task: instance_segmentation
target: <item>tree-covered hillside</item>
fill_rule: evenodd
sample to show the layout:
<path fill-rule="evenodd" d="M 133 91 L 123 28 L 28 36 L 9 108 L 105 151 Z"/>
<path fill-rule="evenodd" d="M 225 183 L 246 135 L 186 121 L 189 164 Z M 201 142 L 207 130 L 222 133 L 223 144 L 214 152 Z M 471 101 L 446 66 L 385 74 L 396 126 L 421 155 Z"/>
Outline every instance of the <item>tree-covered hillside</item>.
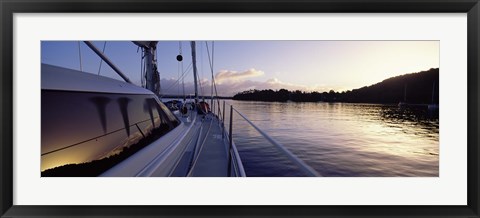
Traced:
<path fill-rule="evenodd" d="M 274 101 L 283 102 L 287 101 L 304 102 L 314 102 L 318 101 L 339 102 L 372 103 L 396 103 L 403 102 L 405 98 L 407 103 L 422 104 L 438 103 L 439 95 L 439 68 L 433 68 L 429 70 L 416 73 L 411 73 L 386 79 L 376 84 L 343 92 L 336 92 L 332 90 L 323 93 L 315 92 L 289 91 L 285 89 L 281 89 L 277 91 L 271 90 L 249 90 L 237 94 L 232 98 L 235 100 L 267 101 Z M 433 95 L 433 103 L 432 100 L 432 93 Z"/>

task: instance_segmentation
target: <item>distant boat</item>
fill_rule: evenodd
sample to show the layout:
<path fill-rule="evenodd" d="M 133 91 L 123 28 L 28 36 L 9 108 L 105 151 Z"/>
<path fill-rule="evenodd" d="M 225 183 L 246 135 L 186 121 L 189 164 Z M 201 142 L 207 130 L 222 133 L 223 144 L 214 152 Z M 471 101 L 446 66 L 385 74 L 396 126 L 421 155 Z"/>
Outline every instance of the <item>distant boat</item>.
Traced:
<path fill-rule="evenodd" d="M 398 104 L 398 108 L 399 106 L 400 108 L 408 106 L 408 103 L 406 102 L 407 86 L 405 83 L 404 90 L 404 100 L 399 102 Z"/>
<path fill-rule="evenodd" d="M 434 99 L 435 101 L 434 95 L 435 97 L 434 93 L 435 95 L 435 84 L 436 84 L 434 80 L 432 91 L 432 101 L 431 101 L 432 103 L 428 105 L 428 110 L 435 111 L 433 110 L 437 110 L 439 109 L 439 105 L 435 103 Z"/>
<path fill-rule="evenodd" d="M 406 97 L 407 95 L 407 85 L 404 86 L 404 100 L 398 103 L 398 107 L 400 108 L 415 107 L 427 107 L 429 111 L 430 110 L 437 110 L 439 109 L 439 105 L 435 103 L 434 104 L 435 85 L 435 81 L 433 84 L 431 104 L 423 104 L 407 103 Z"/>

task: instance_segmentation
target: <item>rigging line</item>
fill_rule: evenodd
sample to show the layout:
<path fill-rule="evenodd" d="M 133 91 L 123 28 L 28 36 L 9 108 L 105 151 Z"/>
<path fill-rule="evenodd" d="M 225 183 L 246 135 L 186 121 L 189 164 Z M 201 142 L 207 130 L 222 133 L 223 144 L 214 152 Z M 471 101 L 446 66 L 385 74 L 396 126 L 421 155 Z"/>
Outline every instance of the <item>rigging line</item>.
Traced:
<path fill-rule="evenodd" d="M 184 77 L 182 77 L 182 81 L 183 95 L 185 101 L 186 99 L 185 86 Z M 182 62 L 181 69 L 183 72 L 183 64 Z"/>
<path fill-rule="evenodd" d="M 82 59 L 81 50 L 81 46 L 80 41 L 78 41 L 78 45 L 79 57 L 80 71 L 83 72 L 82 65 Z"/>
<path fill-rule="evenodd" d="M 191 69 L 192 65 L 192 63 L 186 68 L 188 69 L 184 71 L 181 77 L 182 79 L 187 75 L 186 73 Z M 178 80 L 167 88 L 164 92 L 165 93 L 177 84 L 180 80 L 179 78 Z M 166 94 L 159 96 L 162 97 Z"/>
<path fill-rule="evenodd" d="M 212 67 L 212 76 L 213 74 L 214 58 L 214 43 L 212 40 L 212 65 L 211 63 Z M 213 82 L 216 96 L 218 97 L 218 93 L 215 79 L 213 76 Z M 219 109 L 220 107 L 220 101 L 217 97 L 217 105 Z M 219 112 L 221 115 L 220 111 Z"/>
<path fill-rule="evenodd" d="M 209 58 L 208 57 L 209 63 L 209 65 L 212 72 L 211 75 L 211 102 L 212 106 L 214 104 L 213 99 L 213 88 L 214 82 L 213 73 L 212 64 L 210 62 L 210 56 L 208 47 L 208 43 L 206 40 L 205 42 L 207 50 L 207 54 Z"/>
<path fill-rule="evenodd" d="M 142 54 L 141 59 L 143 67 L 142 72 L 141 72 L 143 83 L 142 85 L 145 89 L 146 87 L 146 70 L 145 55 L 145 51 L 143 47 L 142 48 Z"/>
<path fill-rule="evenodd" d="M 179 54 L 182 55 L 182 50 L 181 41 L 179 41 Z"/>
<path fill-rule="evenodd" d="M 210 60 L 210 53 L 209 51 L 208 44 L 206 44 L 207 51 L 209 62 L 210 67 L 212 76 L 212 83 L 213 85 L 212 90 L 215 89 L 215 93 L 218 98 L 218 93 L 215 80 L 213 74 L 214 70 L 213 72 L 214 55 L 214 42 L 212 42 L 212 57 Z M 217 103 L 219 108 L 220 108 L 220 104 L 218 99 L 217 98 Z"/>
<path fill-rule="evenodd" d="M 201 74 L 199 78 L 202 77 L 200 78 L 204 78 L 203 71 L 204 73 L 204 69 L 203 56 L 204 56 L 203 53 L 203 46 L 200 46 L 200 59 L 201 59 L 200 61 L 201 65 L 200 74 Z"/>
<path fill-rule="evenodd" d="M 143 70 L 143 63 L 142 56 L 143 56 L 141 52 L 140 54 L 140 77 L 141 87 L 145 87 L 143 85 L 143 72 L 142 74 Z M 137 54 L 138 52 L 140 47 L 137 47 Z"/>
<path fill-rule="evenodd" d="M 140 72 L 139 70 L 140 74 L 140 84 L 141 82 L 140 86 L 143 87 L 143 82 L 141 74 L 143 66 L 142 67 L 142 63 L 140 60 Z M 140 47 L 137 46 L 137 54 L 138 54 Z M 140 56 L 141 58 L 141 55 Z"/>
<path fill-rule="evenodd" d="M 213 75 L 214 57 L 214 41 L 212 41 L 212 56 L 211 67 L 213 82 L 216 96 L 218 97 L 218 93 L 216 85 L 216 83 L 215 79 Z M 219 109 L 220 107 L 220 101 L 217 97 L 217 103 Z"/>
<path fill-rule="evenodd" d="M 206 40 L 205 43 L 207 51 L 208 58 L 209 64 L 209 66 L 212 72 L 211 75 L 211 97 L 210 95 L 211 99 L 210 103 L 213 107 L 214 102 L 213 97 L 213 81 L 214 83 L 213 74 L 212 66 L 211 64 L 209 50 L 208 46 L 208 42 Z"/>
<path fill-rule="evenodd" d="M 177 62 L 177 77 L 179 81 L 180 79 L 180 62 Z M 180 93 L 180 86 L 178 83 L 177 90 L 177 99 L 178 101 L 178 96 Z"/>
<path fill-rule="evenodd" d="M 200 91 L 203 98 L 203 102 L 205 99 L 205 94 L 204 87 L 202 85 L 202 81 L 200 79 L 200 75 L 197 74 L 198 82 L 199 80 Z M 202 73 L 201 78 L 205 78 L 203 76 L 203 70 L 204 72 L 203 67 L 204 69 L 203 64 L 203 55 L 204 57 L 203 53 L 204 49 L 203 51 L 203 46 L 200 46 L 201 53 L 200 58 L 201 56 L 201 73 L 200 71 L 201 75 Z"/>
<path fill-rule="evenodd" d="M 158 50 L 156 45 L 155 48 L 155 52 L 154 61 L 155 71 L 154 73 L 158 75 L 158 95 L 162 92 L 161 87 L 162 89 L 161 84 L 161 77 L 160 72 L 158 68 L 158 64 L 157 60 L 158 56 Z"/>
<path fill-rule="evenodd" d="M 214 72 L 213 68 L 214 64 L 214 41 L 212 41 L 212 50 L 211 65 L 211 71 L 213 84 L 215 89 L 215 93 L 218 98 L 218 93 L 217 91 L 215 79 L 213 74 Z M 218 100 L 217 101 L 219 104 Z"/>
<path fill-rule="evenodd" d="M 212 68 L 211 66 L 212 72 L 213 82 L 215 90 L 215 93 L 218 98 L 218 91 L 217 90 L 215 78 L 214 79 L 213 73 L 214 69 L 213 71 L 214 61 L 214 41 L 212 41 L 212 60 L 211 64 Z M 217 104 L 219 109 L 220 107 L 220 101 L 221 100 L 217 99 Z"/>
<path fill-rule="evenodd" d="M 100 62 L 98 71 L 98 75 L 100 75 L 101 68 L 102 66 L 103 60 L 104 59 L 100 58 Z M 103 46 L 102 53 L 103 54 L 104 54 L 106 46 L 107 41 L 105 41 Z"/>
<path fill-rule="evenodd" d="M 144 89 L 145 88 L 144 83 L 145 83 L 144 79 L 145 81 L 144 74 L 144 63 L 143 48 L 139 47 L 137 49 L 137 53 L 139 48 L 141 49 L 140 58 L 140 67 L 141 65 L 140 72 L 141 85 Z"/>
<path fill-rule="evenodd" d="M 200 92 L 203 98 L 204 101 L 204 96 L 205 98 L 204 93 L 204 92 L 201 80 L 200 81 L 200 77 L 197 73 L 197 78 L 199 82 L 199 84 L 198 84 L 200 87 Z"/>
<path fill-rule="evenodd" d="M 182 77 L 182 87 L 184 100 L 186 100 L 185 86 L 184 77 Z M 181 67 L 182 69 L 183 72 L 183 62 Z"/>
<path fill-rule="evenodd" d="M 185 101 L 186 101 L 185 88 L 184 77 L 182 77 L 183 94 L 184 100 Z M 183 56 L 182 53 L 182 43 L 183 42 L 179 41 L 179 54 Z M 181 72 L 184 72 L 184 68 L 183 61 L 181 61 Z"/>
<path fill-rule="evenodd" d="M 184 62 L 178 59 L 177 60 L 177 77 L 179 81 L 180 79 L 180 72 L 183 72 L 183 69 L 181 69 L 181 66 L 183 63 Z M 180 98 L 180 85 L 178 82 L 177 89 L 177 100 L 181 99 Z M 181 42 L 179 41 L 179 53 L 180 57 L 182 55 L 181 46 Z"/>

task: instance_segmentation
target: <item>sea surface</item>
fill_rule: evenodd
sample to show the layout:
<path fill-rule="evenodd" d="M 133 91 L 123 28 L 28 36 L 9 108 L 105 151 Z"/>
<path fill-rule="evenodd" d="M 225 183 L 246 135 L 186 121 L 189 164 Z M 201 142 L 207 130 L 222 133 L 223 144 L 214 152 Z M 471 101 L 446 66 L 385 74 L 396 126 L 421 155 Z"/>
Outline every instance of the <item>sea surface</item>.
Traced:
<path fill-rule="evenodd" d="M 323 176 L 336 177 L 437 177 L 439 173 L 439 123 L 438 114 L 433 113 L 422 107 L 406 108 L 400 108 L 396 105 L 341 103 L 331 103 L 261 102 L 226 100 L 226 129 L 229 123 L 230 105 L 239 111 L 265 132 L 288 149 Z M 245 167 L 247 176 L 260 177 L 302 176 L 306 175 L 296 165 L 274 146 L 264 138 L 240 116 L 234 112 L 233 119 L 233 137 Z"/>

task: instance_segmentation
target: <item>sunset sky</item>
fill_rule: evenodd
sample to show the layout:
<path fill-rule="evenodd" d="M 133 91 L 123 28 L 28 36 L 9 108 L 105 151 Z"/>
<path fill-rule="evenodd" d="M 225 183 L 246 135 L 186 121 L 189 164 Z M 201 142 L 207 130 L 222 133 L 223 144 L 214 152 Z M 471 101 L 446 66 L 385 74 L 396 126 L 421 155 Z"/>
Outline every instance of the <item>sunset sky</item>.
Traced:
<path fill-rule="evenodd" d="M 439 67 L 439 41 L 214 41 L 213 70 L 217 84 L 218 95 L 231 96 L 238 92 L 251 89 L 276 89 L 285 88 L 291 90 L 314 91 L 322 92 L 331 90 L 344 91 L 374 84 L 390 77 Z M 100 60 L 83 42 L 71 41 L 42 41 L 40 62 L 80 70 L 79 44 L 83 71 L 96 74 L 99 72 Z M 176 60 L 176 56 L 181 52 L 184 58 L 183 65 L 185 71 L 191 63 L 191 53 L 190 42 L 184 41 L 160 41 L 157 46 L 158 64 L 161 80 L 162 94 L 173 94 L 182 93 L 182 86 L 174 85 L 180 74 L 181 64 Z M 129 41 L 107 41 L 105 48 L 105 54 L 135 83 L 140 85 L 141 77 L 141 52 L 136 45 Z M 205 41 L 197 41 L 197 66 L 202 83 L 203 94 L 210 95 L 211 70 L 209 66 L 207 49 Z M 187 94 L 193 93 L 193 75 L 191 67 L 184 79 Z M 99 74 L 121 80 L 109 66 L 103 63 Z M 104 41 L 93 42 L 102 51 Z M 212 42 L 208 40 L 208 48 L 212 57 Z"/>

